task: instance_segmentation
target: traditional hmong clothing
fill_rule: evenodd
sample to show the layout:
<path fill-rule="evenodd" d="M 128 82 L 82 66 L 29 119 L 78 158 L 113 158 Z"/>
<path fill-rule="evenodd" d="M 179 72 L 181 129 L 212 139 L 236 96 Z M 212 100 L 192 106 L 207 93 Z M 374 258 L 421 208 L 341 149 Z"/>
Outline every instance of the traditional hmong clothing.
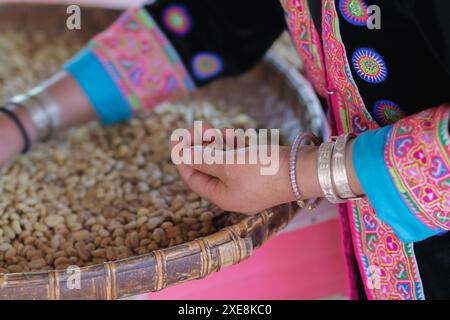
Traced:
<path fill-rule="evenodd" d="M 110 124 L 128 119 L 139 110 L 149 110 L 162 101 L 194 90 L 220 77 L 242 73 L 258 61 L 287 25 L 310 80 L 327 107 L 334 134 L 353 132 L 358 135 L 354 145 L 353 160 L 357 176 L 367 196 L 361 200 L 349 202 L 339 207 L 352 298 L 399 299 L 450 298 L 450 209 L 450 138 L 449 133 L 450 93 L 450 3 L 446 0 L 386 0 L 286 0 L 279 2 L 275 0 L 217 1 L 198 0 L 164 1 L 159 0 L 128 11 L 109 28 L 94 38 L 89 46 L 64 67 L 75 78 L 86 93 L 103 123 Z M 379 7 L 381 15 L 381 29 L 369 29 L 367 25 L 373 4 Z"/>

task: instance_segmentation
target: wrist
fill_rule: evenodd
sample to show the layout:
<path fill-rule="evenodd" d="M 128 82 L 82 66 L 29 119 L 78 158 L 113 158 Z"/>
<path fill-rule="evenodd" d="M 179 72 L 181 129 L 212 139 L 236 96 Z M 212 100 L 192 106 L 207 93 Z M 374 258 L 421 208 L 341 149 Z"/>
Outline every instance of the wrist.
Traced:
<path fill-rule="evenodd" d="M 21 152 L 26 148 L 26 141 L 24 135 L 24 133 L 20 130 L 24 130 L 30 144 L 32 141 L 32 135 L 28 132 L 32 132 L 32 124 L 26 121 L 23 114 L 20 114 L 17 109 L 16 111 L 12 111 L 15 115 L 15 117 L 20 123 L 23 129 L 21 129 L 15 121 L 4 113 L 0 113 L 0 125 L 2 137 L 2 141 L 0 143 L 0 166 L 12 160 Z"/>
<path fill-rule="evenodd" d="M 60 129 L 62 130 L 98 119 L 96 113 L 85 93 L 74 78 L 69 74 L 65 72 L 62 72 L 57 81 L 52 82 L 47 88 L 47 92 L 51 95 L 53 99 L 60 107 L 60 114 L 61 118 Z"/>
<path fill-rule="evenodd" d="M 320 186 L 317 173 L 318 167 L 317 169 L 318 146 L 302 146 L 299 148 L 299 152 L 296 165 L 297 165 L 297 183 L 301 194 L 302 200 L 310 199 L 319 197 L 323 197 L 323 193 Z"/>
<path fill-rule="evenodd" d="M 27 133 L 31 143 L 36 142 L 38 139 L 38 130 L 36 126 L 33 123 L 27 111 L 22 108 L 18 108 L 16 112 L 15 112 L 17 116 L 21 122 Z"/>
<path fill-rule="evenodd" d="M 272 188 L 271 188 L 270 192 L 278 197 L 277 204 L 293 202 L 297 200 L 296 199 L 291 187 L 290 180 L 289 166 L 290 158 L 291 147 L 280 147 L 279 168 L 279 173 L 275 176 L 276 178 L 275 184 L 277 192 L 273 193 Z"/>
<path fill-rule="evenodd" d="M 301 195 L 301 200 L 305 200 L 324 196 L 320 186 L 317 174 L 317 167 L 318 147 L 306 145 L 304 146 L 300 146 L 298 150 L 298 154 L 296 163 L 297 183 L 298 188 Z M 281 196 L 284 196 L 283 202 L 293 202 L 297 200 L 292 190 L 290 183 L 289 168 L 290 155 L 291 147 L 283 147 L 280 153 L 280 172 L 278 184 Z"/>
<path fill-rule="evenodd" d="M 353 146 L 356 139 L 351 139 L 347 145 L 346 150 L 346 169 L 348 177 L 350 188 L 354 194 L 360 196 L 365 194 L 357 177 L 356 172 L 353 165 Z"/>

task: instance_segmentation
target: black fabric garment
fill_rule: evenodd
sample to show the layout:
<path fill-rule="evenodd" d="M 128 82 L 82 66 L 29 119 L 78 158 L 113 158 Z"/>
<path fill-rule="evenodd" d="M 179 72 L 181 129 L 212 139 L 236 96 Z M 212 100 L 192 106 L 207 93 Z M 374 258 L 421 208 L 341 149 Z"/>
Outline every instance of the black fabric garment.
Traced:
<path fill-rule="evenodd" d="M 355 278 L 356 284 L 357 300 L 368 300 L 363 281 L 360 273 L 358 272 L 356 272 L 354 276 Z M 358 264 L 355 256 L 354 258 L 353 264 L 355 269 L 355 270 L 359 270 Z"/>
<path fill-rule="evenodd" d="M 320 36 L 322 35 L 322 1 L 312 0 L 308 0 L 307 2 L 310 10 L 314 25 Z"/>
<path fill-rule="evenodd" d="M 369 112 L 375 117 L 373 107 L 377 100 L 384 99 L 392 101 L 398 104 L 407 115 L 416 113 L 426 109 L 450 102 L 450 23 L 448 18 L 450 14 L 450 1 L 446 0 L 417 1 L 411 0 L 394 0 L 388 1 L 373 0 L 367 1 L 367 5 L 377 4 L 381 10 L 381 30 L 371 30 L 364 26 L 356 26 L 346 21 L 339 10 L 341 36 L 346 47 L 347 56 L 350 61 L 353 53 L 359 48 L 369 48 L 374 50 L 382 56 L 387 66 L 388 76 L 384 82 L 375 84 L 364 81 L 356 72 L 354 66 L 351 66 L 352 75 Z M 425 299 L 450 299 L 450 233 L 440 236 L 435 236 L 415 244 L 414 249 L 424 289 Z M 387 123 L 378 123 L 383 126 Z"/>
<path fill-rule="evenodd" d="M 426 299 L 449 299 L 450 297 L 450 232 L 448 232 L 443 235 L 432 237 L 414 244 L 414 250 L 418 264 Z"/>
<path fill-rule="evenodd" d="M 381 30 L 371 30 L 365 26 L 356 26 L 346 21 L 339 9 L 341 35 L 346 47 L 347 56 L 351 64 L 353 53 L 360 48 L 368 48 L 374 50 L 384 59 L 388 71 L 387 79 L 381 83 L 370 83 L 362 79 L 357 73 L 353 64 L 351 68 L 353 77 L 358 87 L 367 109 L 382 127 L 387 124 L 377 119 L 374 109 L 375 103 L 380 100 L 389 100 L 399 105 L 407 116 L 435 106 L 450 102 L 450 60 L 448 48 L 450 48 L 450 26 L 448 20 L 450 13 L 450 0 L 392 0 L 388 1 L 378 0 L 366 1 L 367 5 L 378 5 L 381 10 Z"/>
<path fill-rule="evenodd" d="M 231 0 L 221 1 L 195 0 L 174 1 L 170 0 L 160 0 L 145 6 L 146 10 L 150 13 L 175 47 L 185 65 L 189 69 L 193 79 L 199 87 L 219 77 L 239 74 L 247 70 L 258 62 L 286 27 L 283 10 L 278 0 L 255 0 L 235 1 Z M 224 61 L 224 70 L 215 77 L 207 79 L 197 79 L 191 69 L 192 59 L 198 52 L 212 52 L 218 54 Z M 177 35 L 165 26 L 163 19 L 164 10 L 171 5 L 182 5 L 187 9 L 192 18 L 192 31 L 183 36 Z"/>

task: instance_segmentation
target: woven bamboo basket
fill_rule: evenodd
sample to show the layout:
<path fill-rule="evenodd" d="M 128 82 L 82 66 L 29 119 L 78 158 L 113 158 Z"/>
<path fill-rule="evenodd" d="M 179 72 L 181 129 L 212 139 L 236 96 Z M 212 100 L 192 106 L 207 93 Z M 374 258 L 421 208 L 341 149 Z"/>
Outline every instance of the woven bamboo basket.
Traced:
<path fill-rule="evenodd" d="M 122 260 L 80 268 L 80 289 L 71 289 L 67 284 L 71 279 L 67 270 L 56 270 L 45 272 L 10 274 L 0 274 L 0 299 L 117 299 L 144 293 L 162 290 L 169 286 L 196 279 L 202 278 L 227 266 L 234 265 L 251 256 L 252 252 L 289 223 L 298 209 L 293 204 L 285 204 L 246 218 L 237 224 L 210 235 L 187 243 Z M 216 105 L 226 107 L 238 106 L 245 108 L 246 112 L 268 128 L 280 128 L 281 134 L 291 141 L 300 130 L 310 130 L 323 137 L 326 130 L 326 122 L 318 100 L 310 86 L 296 69 L 282 58 L 275 50 L 268 53 L 263 62 L 248 73 L 240 77 L 221 81 L 201 90 L 193 96 L 186 98 L 187 103 L 198 101 L 210 101 Z M 63 29 L 71 37 L 75 36 L 89 39 L 92 35 L 106 26 L 118 16 L 118 12 L 101 9 L 83 8 L 83 30 L 72 33 L 60 27 L 65 15 L 65 8 L 58 6 L 0 6 L 0 29 L 20 23 L 20 28 L 49 30 L 53 33 L 55 28 Z"/>

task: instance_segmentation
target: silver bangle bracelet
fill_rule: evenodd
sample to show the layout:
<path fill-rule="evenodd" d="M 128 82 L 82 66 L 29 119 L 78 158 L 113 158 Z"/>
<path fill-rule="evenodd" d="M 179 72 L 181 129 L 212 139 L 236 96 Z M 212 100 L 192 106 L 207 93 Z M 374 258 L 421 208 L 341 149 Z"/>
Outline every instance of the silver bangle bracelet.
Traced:
<path fill-rule="evenodd" d="M 27 95 L 18 95 L 11 99 L 10 103 L 22 107 L 28 114 L 33 124 L 37 130 L 37 139 L 41 140 L 47 138 L 50 134 L 50 120 L 45 109 L 41 105 L 41 104 Z"/>
<path fill-rule="evenodd" d="M 292 190 L 296 200 L 297 205 L 301 208 L 305 207 L 306 203 L 303 199 L 298 187 L 297 176 L 297 160 L 298 150 L 300 146 L 304 141 L 308 140 L 312 142 L 316 145 L 320 144 L 320 139 L 312 133 L 300 133 L 295 139 L 293 145 L 291 149 L 289 167 L 289 173 L 291 185 Z"/>
<path fill-rule="evenodd" d="M 332 156 L 332 176 L 336 192 L 340 198 L 348 200 L 352 200 L 358 198 L 351 189 L 349 184 L 346 166 L 346 148 L 348 141 L 352 138 L 356 136 L 352 134 L 345 134 L 345 135 L 337 137 L 334 148 Z"/>
<path fill-rule="evenodd" d="M 37 138 L 40 140 L 48 139 L 60 126 L 61 122 L 60 111 L 60 107 L 46 90 L 49 85 L 60 79 L 63 73 L 58 73 L 58 74 L 34 88 L 25 94 L 16 96 L 11 99 L 10 103 L 23 107 L 30 117 L 37 130 Z"/>
<path fill-rule="evenodd" d="M 56 131 L 59 127 L 61 122 L 60 115 L 60 107 L 45 89 L 44 87 L 40 86 L 30 90 L 29 95 L 41 104 L 45 111 L 50 122 L 50 134 Z"/>
<path fill-rule="evenodd" d="M 318 180 L 324 194 L 324 197 L 330 202 L 335 204 L 345 202 L 345 200 L 340 198 L 335 192 L 334 189 L 331 172 L 332 168 L 332 155 L 334 147 L 334 142 L 326 142 L 321 144 L 319 148 L 318 155 Z"/>
<path fill-rule="evenodd" d="M 332 169 L 333 180 L 336 191 L 340 198 L 347 200 L 356 200 L 361 198 L 354 194 L 351 188 L 348 179 L 345 153 L 347 148 L 347 144 L 349 140 L 355 137 L 355 135 L 350 133 L 351 134 L 346 134 L 337 138 L 334 147 L 332 165 Z"/>

